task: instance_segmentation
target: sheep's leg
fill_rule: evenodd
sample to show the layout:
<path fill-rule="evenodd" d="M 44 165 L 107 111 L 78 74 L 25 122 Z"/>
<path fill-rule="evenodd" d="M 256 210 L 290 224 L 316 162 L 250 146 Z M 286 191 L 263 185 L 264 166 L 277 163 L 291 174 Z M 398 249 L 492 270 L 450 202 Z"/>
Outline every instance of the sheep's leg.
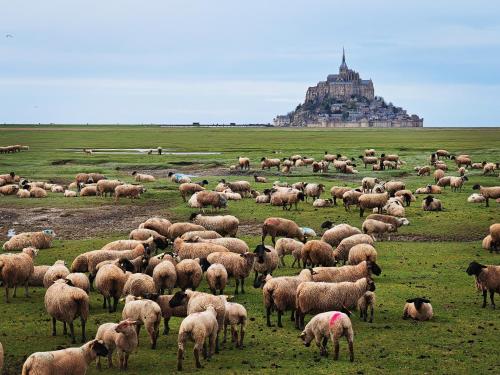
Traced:
<path fill-rule="evenodd" d="M 108 356 L 107 354 L 108 362 L 108 368 L 113 368 L 113 364 L 112 357 L 113 353 L 110 349 L 110 351 L 108 351 Z"/>
<path fill-rule="evenodd" d="M 94 275 L 91 273 L 89 273 L 89 277 L 90 289 L 92 292 L 94 289 L 93 284 L 94 278 L 95 280 L 95 275 Z"/>
<path fill-rule="evenodd" d="M 86 328 L 86 322 L 85 320 L 81 318 L 81 322 L 82 338 L 82 343 L 85 343 L 86 341 L 86 332 L 85 334 Z"/>
<path fill-rule="evenodd" d="M 124 365 L 123 369 L 125 370 L 128 369 L 128 365 L 129 353 L 125 353 L 124 356 Z"/>
<path fill-rule="evenodd" d="M 223 326 L 224 326 L 223 330 L 224 328 L 224 333 L 222 343 L 224 344 L 226 343 L 227 329 L 227 324 L 225 321 Z"/>
<path fill-rule="evenodd" d="M 56 319 L 54 318 L 52 318 L 52 336 L 56 336 Z"/>
<path fill-rule="evenodd" d="M 9 296 L 9 291 L 7 283 L 5 286 L 6 302 L 9 303 L 10 303 Z"/>
<path fill-rule="evenodd" d="M 372 304 L 370 307 L 370 318 L 369 323 L 372 323 L 373 322 L 374 308 Z"/>
<path fill-rule="evenodd" d="M 292 310 L 291 313 L 291 321 L 294 322 L 295 320 L 295 310 Z"/>
<path fill-rule="evenodd" d="M 235 292 L 236 296 L 239 292 L 238 291 L 239 283 L 239 279 L 237 278 L 235 278 L 235 282 L 236 286 Z"/>
<path fill-rule="evenodd" d="M 337 361 L 339 357 L 339 340 L 338 338 L 334 336 L 333 338 L 334 344 L 334 360 Z"/>
<path fill-rule="evenodd" d="M 194 347 L 193 354 L 194 352 L 195 361 L 197 369 L 202 367 L 200 362 L 199 355 L 200 349 L 199 347 L 200 345 L 196 343 Z"/>
<path fill-rule="evenodd" d="M 485 288 L 483 291 L 483 303 L 482 307 L 485 308 L 487 304 L 487 291 Z"/>
<path fill-rule="evenodd" d="M 492 289 L 490 289 L 490 298 L 491 304 L 493 309 L 497 308 L 496 307 L 494 300 L 494 295 L 495 291 Z"/>
<path fill-rule="evenodd" d="M 243 349 L 243 342 L 246 330 L 245 323 L 245 322 L 241 323 L 240 324 L 240 338 L 238 347 L 241 349 Z"/>
<path fill-rule="evenodd" d="M 13 296 L 14 298 L 17 297 L 17 285 L 14 285 L 14 289 Z"/>
<path fill-rule="evenodd" d="M 66 322 L 63 322 L 63 335 L 67 335 L 67 329 Z"/>
<path fill-rule="evenodd" d="M 72 339 L 72 343 L 76 343 L 76 340 L 74 332 L 74 324 L 72 320 L 70 323 L 69 321 L 70 334 Z"/>
<path fill-rule="evenodd" d="M 347 335 L 347 339 L 349 348 L 350 358 L 350 362 L 353 362 L 354 360 L 353 339 L 352 341 L 352 339 L 348 332 Z"/>
<path fill-rule="evenodd" d="M 244 294 L 245 294 L 244 287 L 244 283 L 245 279 L 243 277 L 241 280 L 241 293 Z"/>
<path fill-rule="evenodd" d="M 153 326 L 150 324 L 149 323 L 146 327 L 147 332 L 150 339 L 151 349 L 155 349 L 156 347 L 156 334 L 154 326 Z"/>
<path fill-rule="evenodd" d="M 231 323 L 231 328 L 232 342 L 235 347 L 238 347 L 238 337 L 237 324 L 233 323 Z"/>
<path fill-rule="evenodd" d="M 178 371 L 182 371 L 182 360 L 184 356 L 184 348 L 183 344 L 179 344 L 177 356 L 177 369 Z"/>
<path fill-rule="evenodd" d="M 206 361 L 208 356 L 207 349 L 207 345 L 206 340 L 204 340 L 203 345 L 202 351 L 203 357 Z"/>
<path fill-rule="evenodd" d="M 323 337 L 323 339 L 321 343 L 320 351 L 320 355 L 327 357 L 328 355 L 326 347 L 328 342 L 328 337 Z"/>
<path fill-rule="evenodd" d="M 107 297 L 103 297 L 103 306 L 102 306 L 104 310 L 107 306 Z"/>
<path fill-rule="evenodd" d="M 118 303 L 118 297 L 114 296 L 113 299 L 113 307 L 111 312 L 116 312 Z M 111 305 L 111 299 L 109 296 L 109 299 L 108 304 Z"/>
<path fill-rule="evenodd" d="M 266 315 L 267 325 L 268 327 L 272 327 L 271 320 L 270 321 L 271 310 L 271 306 L 267 306 L 269 307 L 266 307 Z"/>
<path fill-rule="evenodd" d="M 215 341 L 215 353 L 219 354 L 219 336 L 220 328 L 217 332 L 217 333 Z"/>
<path fill-rule="evenodd" d="M 291 266 L 293 268 L 294 268 L 296 261 L 297 263 L 297 258 L 294 258 L 294 260 Z M 299 267 L 300 269 L 300 264 Z"/>
<path fill-rule="evenodd" d="M 169 325 L 169 318 L 164 318 L 164 329 L 163 333 L 164 335 L 168 335 L 170 330 Z"/>
<path fill-rule="evenodd" d="M 282 322 L 282 318 L 281 320 L 283 312 L 279 310 L 277 311 L 278 319 L 278 327 L 282 328 L 283 327 Z"/>
<path fill-rule="evenodd" d="M 212 357 L 216 348 L 218 344 L 218 334 L 212 333 L 209 337 L 209 357 Z"/>

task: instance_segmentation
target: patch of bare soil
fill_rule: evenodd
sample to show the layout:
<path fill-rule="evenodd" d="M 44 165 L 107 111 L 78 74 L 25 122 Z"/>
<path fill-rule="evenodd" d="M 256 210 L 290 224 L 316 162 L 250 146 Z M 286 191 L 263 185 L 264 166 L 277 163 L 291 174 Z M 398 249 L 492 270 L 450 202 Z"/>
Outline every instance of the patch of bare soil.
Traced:
<path fill-rule="evenodd" d="M 410 242 L 470 242 L 482 240 L 482 235 L 458 234 L 434 235 L 398 235 L 391 234 L 391 241 Z"/>
<path fill-rule="evenodd" d="M 50 228 L 54 230 L 58 239 L 78 239 L 93 238 L 103 235 L 119 232 L 127 232 L 135 228 L 148 218 L 159 215 L 164 216 L 165 212 L 155 206 L 104 206 L 100 207 L 71 209 L 52 208 L 1 209 L 0 214 L 0 240 L 7 240 L 7 233 L 9 229 L 14 229 L 16 233 L 41 230 Z"/>

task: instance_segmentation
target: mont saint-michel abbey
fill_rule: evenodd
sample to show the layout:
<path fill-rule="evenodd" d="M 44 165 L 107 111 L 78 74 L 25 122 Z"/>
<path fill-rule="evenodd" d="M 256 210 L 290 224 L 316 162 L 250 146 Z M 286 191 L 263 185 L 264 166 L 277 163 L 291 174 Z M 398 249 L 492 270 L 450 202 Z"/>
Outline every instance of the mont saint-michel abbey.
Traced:
<path fill-rule="evenodd" d="M 315 86 L 308 88 L 304 103 L 298 105 L 295 110 L 285 115 L 277 116 L 274 120 L 274 126 L 286 127 L 365 128 L 372 127 L 390 128 L 413 127 L 423 127 L 423 119 L 416 115 L 408 115 L 405 110 L 390 103 L 386 103 L 382 97 L 375 96 L 374 86 L 371 79 L 365 80 L 361 78 L 358 72 L 348 68 L 344 51 L 338 74 L 328 74 L 326 81 L 321 81 Z"/>

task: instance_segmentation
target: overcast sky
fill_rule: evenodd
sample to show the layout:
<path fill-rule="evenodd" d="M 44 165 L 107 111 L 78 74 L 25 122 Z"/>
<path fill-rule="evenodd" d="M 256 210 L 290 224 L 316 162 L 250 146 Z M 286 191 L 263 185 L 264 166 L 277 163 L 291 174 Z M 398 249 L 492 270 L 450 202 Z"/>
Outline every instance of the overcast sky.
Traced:
<path fill-rule="evenodd" d="M 494 1 L 401 1 L 254 0 L 250 1 L 164 0 L 46 0 L 0 1 L 0 122 L 104 123 L 271 122 L 275 114 L 284 114 L 303 101 L 307 87 L 338 71 L 344 45 L 348 66 L 374 81 L 376 95 L 425 118 L 424 126 L 500 126 L 500 6 Z"/>

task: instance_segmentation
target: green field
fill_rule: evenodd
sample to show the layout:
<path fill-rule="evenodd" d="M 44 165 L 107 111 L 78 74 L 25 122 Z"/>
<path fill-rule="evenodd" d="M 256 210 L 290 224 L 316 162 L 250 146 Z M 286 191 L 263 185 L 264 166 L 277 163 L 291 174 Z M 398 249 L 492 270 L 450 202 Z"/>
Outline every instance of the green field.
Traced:
<path fill-rule="evenodd" d="M 0 242 L 6 240 L 7 229 L 14 228 L 16 232 L 53 228 L 58 235 L 53 248 L 40 251 L 35 264 L 49 264 L 60 258 L 70 263 L 77 254 L 100 247 L 111 240 L 125 238 L 146 216 L 161 215 L 173 221 L 186 221 L 193 210 L 183 203 L 175 184 L 165 178 L 168 171 L 179 171 L 197 176 L 194 180 L 208 179 L 212 189 L 221 178 L 231 181 L 246 179 L 260 192 L 277 180 L 293 183 L 298 181 L 321 182 L 327 186 L 326 198 L 332 185 L 358 186 L 364 176 L 403 180 L 411 190 L 432 183 L 433 177 L 418 177 L 412 167 L 426 164 L 431 152 L 439 148 L 447 149 L 454 154 L 470 154 L 474 162 L 500 161 L 500 128 L 470 129 L 389 129 L 351 130 L 195 129 L 147 127 L 58 126 L 54 127 L 0 126 L 0 146 L 15 144 L 29 145 L 31 150 L 13 154 L 0 154 L 0 174 L 12 171 L 33 181 L 48 181 L 69 184 L 77 172 L 99 172 L 111 177 L 133 182 L 131 172 L 137 170 L 157 175 L 157 182 L 146 184 L 148 190 L 139 200 L 114 202 L 113 198 L 87 197 L 65 198 L 60 194 L 50 193 L 47 199 L 19 199 L 14 196 L 0 197 Z M 499 310 L 481 309 L 482 297 L 475 291 L 473 279 L 464 272 L 472 259 L 485 264 L 500 264 L 499 256 L 481 248 L 481 240 L 488 232 L 489 225 L 500 220 L 499 204 L 490 200 L 490 208 L 465 202 L 476 183 L 488 186 L 498 185 L 498 175 L 482 176 L 482 170 L 471 170 L 463 192 L 451 192 L 448 187 L 441 196 L 444 212 L 423 212 L 420 207 L 422 196 L 405 211 L 411 225 L 400 229 L 393 241 L 376 243 L 382 275 L 376 278 L 377 303 L 374 324 L 361 322 L 357 315 L 352 317 L 355 333 L 355 363 L 349 363 L 346 341 L 341 342 L 340 360 L 320 358 L 316 347 L 304 348 L 297 337 L 299 333 L 288 319 L 284 319 L 284 328 L 266 327 L 261 291 L 253 288 L 249 279 L 245 295 L 236 296 L 235 300 L 245 305 L 250 318 L 244 350 L 233 349 L 229 343 L 200 373 L 303 373 L 307 371 L 323 374 L 338 373 L 342 374 L 423 373 L 434 374 L 499 373 Z M 31 298 L 25 299 L 22 293 L 8 305 L 0 297 L 0 339 L 6 351 L 5 374 L 18 374 L 26 356 L 35 351 L 53 350 L 71 345 L 68 337 L 50 335 L 51 325 L 43 304 L 44 289 L 33 287 Z M 294 154 L 321 159 L 325 150 L 357 158 L 365 148 L 373 148 L 379 153 L 398 153 L 406 163 L 401 170 L 374 172 L 358 164 L 358 175 L 343 175 L 331 170 L 326 175 L 313 175 L 310 168 L 295 168 L 290 176 L 283 176 L 276 170 L 260 172 L 259 159 L 264 156 L 283 158 Z M 315 210 L 310 202 L 299 204 L 299 209 L 283 213 L 282 208 L 255 204 L 252 198 L 229 202 L 227 213 L 239 217 L 241 225 L 240 235 L 253 248 L 260 240 L 260 223 L 269 216 L 280 216 L 292 219 L 321 233 L 320 224 L 327 219 L 360 227 L 362 222 L 357 210 L 346 212 L 342 206 Z M 142 330 L 140 349 L 129 358 L 129 374 L 166 373 L 175 371 L 178 318 L 172 318 L 170 335 L 160 337 L 156 351 L 148 348 L 146 334 Z M 435 316 L 431 322 L 417 323 L 400 319 L 405 299 L 424 295 L 432 300 Z M 110 315 L 101 308 L 102 297 L 94 292 L 86 336 L 92 337 L 101 323 L 120 320 L 120 313 Z M 80 149 L 155 149 L 160 146 L 167 152 L 217 152 L 209 155 L 150 155 L 116 150 L 87 156 Z M 228 166 L 236 163 L 239 155 L 251 157 L 253 169 L 248 173 L 230 173 Z M 190 345 L 184 363 L 185 373 L 197 373 Z M 268 178 L 269 184 L 253 184 L 254 169 Z M 288 267 L 276 270 L 275 275 L 291 275 L 299 271 Z M 457 175 L 455 164 L 448 160 L 449 174 Z M 104 366 L 103 374 L 119 373 Z M 92 364 L 89 374 L 99 373 Z M 200 290 L 207 290 L 204 282 Z"/>

